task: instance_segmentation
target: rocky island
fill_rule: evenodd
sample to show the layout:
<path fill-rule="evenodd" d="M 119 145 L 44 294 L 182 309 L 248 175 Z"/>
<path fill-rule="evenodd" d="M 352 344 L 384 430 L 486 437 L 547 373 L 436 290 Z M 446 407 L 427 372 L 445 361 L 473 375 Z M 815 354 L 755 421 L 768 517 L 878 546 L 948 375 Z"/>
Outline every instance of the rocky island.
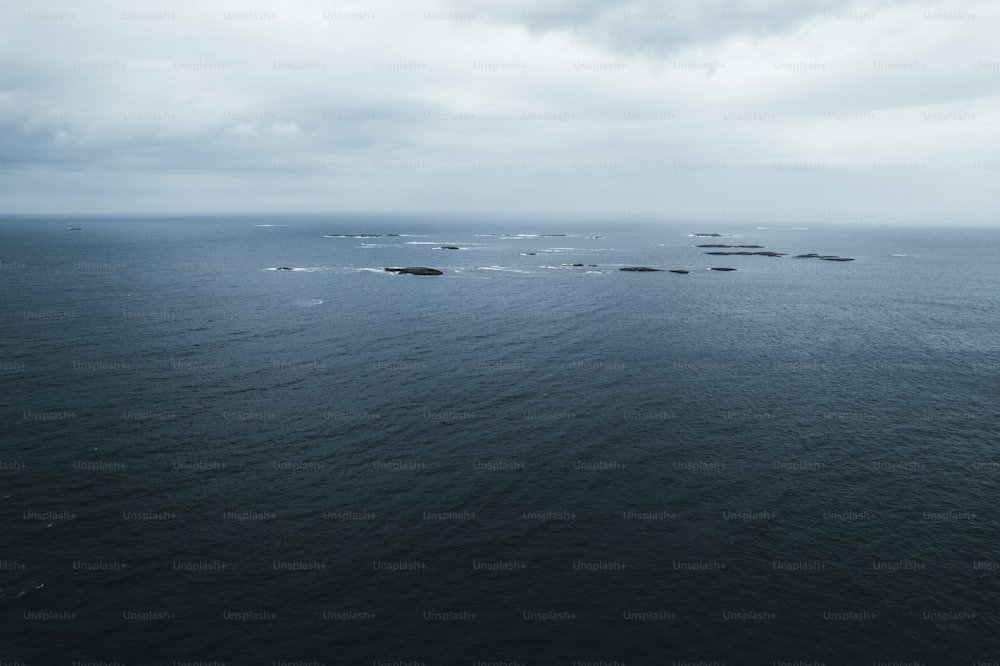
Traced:
<path fill-rule="evenodd" d="M 792 258 L 813 258 L 825 260 L 830 261 L 854 261 L 853 258 L 842 257 L 835 255 L 820 255 L 816 253 L 805 254 L 797 255 Z"/>
<path fill-rule="evenodd" d="M 785 256 L 785 253 L 780 253 L 769 251 L 759 251 L 755 252 L 741 251 L 711 251 L 703 253 L 709 255 L 733 255 L 756 256 L 763 256 L 774 257 Z"/>
<path fill-rule="evenodd" d="M 444 273 L 436 268 L 420 267 L 385 267 L 384 270 L 388 272 L 395 272 L 401 274 L 424 275 L 441 275 Z"/>

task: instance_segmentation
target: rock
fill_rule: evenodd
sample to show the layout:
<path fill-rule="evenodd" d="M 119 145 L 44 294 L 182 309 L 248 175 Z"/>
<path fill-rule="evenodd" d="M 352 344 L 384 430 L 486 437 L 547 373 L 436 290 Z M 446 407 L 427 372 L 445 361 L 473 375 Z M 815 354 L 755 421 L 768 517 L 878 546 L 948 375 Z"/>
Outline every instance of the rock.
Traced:
<path fill-rule="evenodd" d="M 661 272 L 663 269 L 657 269 L 649 267 L 639 266 L 641 267 L 623 267 L 619 268 L 620 271 L 639 272 Z"/>
<path fill-rule="evenodd" d="M 733 271 L 737 270 L 735 268 L 725 267 L 713 267 L 709 270 L 718 271 Z"/>
<path fill-rule="evenodd" d="M 719 237 L 723 236 L 723 234 L 717 233 L 695 233 L 697 234 L 692 234 L 693 236 L 698 237 Z"/>
<path fill-rule="evenodd" d="M 394 272 L 402 274 L 423 275 L 443 275 L 443 272 L 437 269 L 425 267 L 404 267 L 398 268 L 386 267 L 384 271 Z"/>
<path fill-rule="evenodd" d="M 741 251 L 710 251 L 703 254 L 712 255 L 732 255 L 755 256 L 764 256 L 773 257 L 784 256 L 784 254 L 770 251 L 753 252 Z"/>
<path fill-rule="evenodd" d="M 702 244 L 695 246 L 701 248 L 762 248 L 765 246 L 755 245 L 737 245 L 715 244 Z"/>
<path fill-rule="evenodd" d="M 582 267 L 585 265 L 582 263 L 574 263 L 570 265 L 574 267 Z"/>
<path fill-rule="evenodd" d="M 825 260 L 830 261 L 854 261 L 854 259 L 852 258 L 841 257 L 836 255 L 820 255 L 816 253 L 805 254 L 797 255 L 793 258 L 813 258 Z"/>
<path fill-rule="evenodd" d="M 280 270 L 289 271 L 293 270 L 293 268 L 285 266 L 281 266 L 283 267 L 278 267 L 274 270 Z"/>
<path fill-rule="evenodd" d="M 679 274 L 688 274 L 689 272 L 688 270 L 678 269 L 670 269 L 669 272 Z"/>
<path fill-rule="evenodd" d="M 440 246 L 439 250 L 440 249 L 454 250 L 458 250 L 461 248 L 457 246 Z"/>

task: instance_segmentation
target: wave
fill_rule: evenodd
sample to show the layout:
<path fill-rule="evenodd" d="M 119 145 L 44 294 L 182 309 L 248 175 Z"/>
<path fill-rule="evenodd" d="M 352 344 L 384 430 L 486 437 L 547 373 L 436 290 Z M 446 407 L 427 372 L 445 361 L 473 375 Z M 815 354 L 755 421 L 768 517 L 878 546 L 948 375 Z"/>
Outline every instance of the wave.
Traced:
<path fill-rule="evenodd" d="M 301 272 L 318 272 L 336 270 L 336 267 L 269 267 L 261 270 L 272 271 Z"/>
<path fill-rule="evenodd" d="M 476 267 L 476 270 L 485 270 L 505 272 L 522 273 L 530 273 L 530 271 L 519 269 L 512 268 L 501 266 L 494 265 L 492 266 L 482 266 Z"/>
<path fill-rule="evenodd" d="M 534 239 L 546 237 L 578 237 L 578 234 L 508 234 L 474 234 L 478 237 L 495 237 L 508 240 L 513 240 Z"/>

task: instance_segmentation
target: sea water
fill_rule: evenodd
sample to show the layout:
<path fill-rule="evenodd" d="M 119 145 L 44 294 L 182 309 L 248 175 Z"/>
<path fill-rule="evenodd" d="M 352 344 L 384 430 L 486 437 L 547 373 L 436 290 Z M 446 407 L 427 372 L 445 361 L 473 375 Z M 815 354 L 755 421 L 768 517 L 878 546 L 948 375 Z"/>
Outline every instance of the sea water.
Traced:
<path fill-rule="evenodd" d="M 998 230 L 819 225 L 556 223 L 387 217 L 271 216 L 7 218 L 0 221 L 0 341 L 0 658 L 6 662 L 457 664 L 872 663 L 964 663 L 997 659 L 1000 336 Z M 711 256 L 699 244 L 755 244 L 787 256 Z M 383 269 L 402 266 L 435 266 L 442 276 L 399 275 Z M 619 272 L 625 265 L 687 270 L 688 274 Z M 854 258 L 848 263 L 794 257 L 805 252 Z"/>

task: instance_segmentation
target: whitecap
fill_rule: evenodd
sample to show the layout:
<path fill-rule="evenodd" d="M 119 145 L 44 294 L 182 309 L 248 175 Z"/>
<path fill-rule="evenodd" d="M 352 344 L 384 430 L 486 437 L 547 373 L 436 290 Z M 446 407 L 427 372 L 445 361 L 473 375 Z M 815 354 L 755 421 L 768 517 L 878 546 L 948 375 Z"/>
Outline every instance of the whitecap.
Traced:
<path fill-rule="evenodd" d="M 310 299 L 293 301 L 292 305 L 300 307 L 312 307 L 323 304 L 324 300 L 314 298 Z"/>
<path fill-rule="evenodd" d="M 479 270 L 486 270 L 506 272 L 523 273 L 528 273 L 529 271 L 518 269 L 511 268 L 500 266 L 481 266 L 476 268 Z"/>
<path fill-rule="evenodd" d="M 262 270 L 272 271 L 276 271 L 280 270 L 284 272 L 316 272 L 332 270 L 334 269 L 331 267 L 290 267 L 286 268 L 278 267 L 270 267 Z"/>

